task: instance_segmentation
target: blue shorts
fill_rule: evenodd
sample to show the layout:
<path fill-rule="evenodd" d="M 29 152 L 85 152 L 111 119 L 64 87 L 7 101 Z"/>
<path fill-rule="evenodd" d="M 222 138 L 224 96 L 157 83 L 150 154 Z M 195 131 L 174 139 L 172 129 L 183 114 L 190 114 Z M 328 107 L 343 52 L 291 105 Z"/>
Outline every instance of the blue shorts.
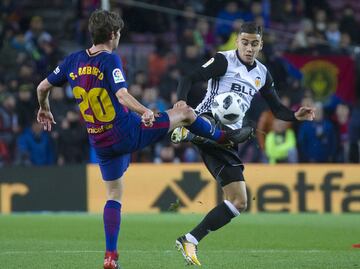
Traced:
<path fill-rule="evenodd" d="M 107 181 L 115 180 L 121 177 L 127 169 L 129 165 L 131 157 L 131 153 L 142 149 L 149 145 L 157 142 L 166 136 L 169 129 L 170 121 L 167 113 L 163 112 L 158 114 L 152 127 L 147 127 L 137 118 L 131 128 L 129 128 L 121 141 L 108 147 L 95 148 L 96 153 L 103 179 Z"/>

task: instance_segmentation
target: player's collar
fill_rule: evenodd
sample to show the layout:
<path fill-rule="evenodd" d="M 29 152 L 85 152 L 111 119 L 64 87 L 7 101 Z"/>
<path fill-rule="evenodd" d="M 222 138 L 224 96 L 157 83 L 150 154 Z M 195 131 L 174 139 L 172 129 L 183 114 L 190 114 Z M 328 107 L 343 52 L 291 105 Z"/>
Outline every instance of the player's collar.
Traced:
<path fill-rule="evenodd" d="M 240 57 L 238 53 L 238 51 L 236 48 L 235 53 L 239 61 L 246 67 L 248 72 L 255 68 L 257 65 L 256 61 L 253 61 L 255 62 L 251 65 L 248 64 L 243 61 Z"/>
<path fill-rule="evenodd" d="M 110 51 L 106 50 L 105 49 L 101 50 L 91 53 L 90 49 L 86 49 L 86 54 L 87 52 L 88 56 L 93 57 L 103 52 L 111 53 Z"/>

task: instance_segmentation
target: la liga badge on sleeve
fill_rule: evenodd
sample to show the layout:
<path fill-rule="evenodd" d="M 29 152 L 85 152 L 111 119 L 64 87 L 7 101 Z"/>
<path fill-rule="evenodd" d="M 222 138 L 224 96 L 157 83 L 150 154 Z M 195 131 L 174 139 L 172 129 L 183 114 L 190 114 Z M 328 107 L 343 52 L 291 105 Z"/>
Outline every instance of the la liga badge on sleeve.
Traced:
<path fill-rule="evenodd" d="M 125 80 L 121 71 L 119 68 L 115 68 L 112 72 L 113 78 L 115 83 L 117 83 L 124 82 Z"/>

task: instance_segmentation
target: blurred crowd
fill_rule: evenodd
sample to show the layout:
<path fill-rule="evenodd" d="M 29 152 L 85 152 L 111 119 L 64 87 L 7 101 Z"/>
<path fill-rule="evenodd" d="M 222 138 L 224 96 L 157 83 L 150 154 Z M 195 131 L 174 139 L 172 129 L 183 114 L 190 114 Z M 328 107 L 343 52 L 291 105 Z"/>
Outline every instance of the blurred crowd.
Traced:
<path fill-rule="evenodd" d="M 360 8 L 356 1 L 265 0 L 253 1 L 248 0 L 234 1 L 152 0 L 145 3 L 158 7 L 170 8 L 168 13 L 141 8 L 142 1 L 137 1 L 138 5 L 123 4 L 119 1 L 111 1 L 112 9 L 120 12 L 126 24 L 118 51 L 124 63 L 130 92 L 145 105 L 156 111 L 163 111 L 171 107 L 176 101 L 176 90 L 179 78 L 200 66 L 217 51 L 234 49 L 237 30 L 243 21 L 253 20 L 265 27 L 264 46 L 259 58 L 270 70 L 283 103 L 294 110 L 301 105 L 316 106 L 317 112 L 314 122 L 295 123 L 291 124 L 275 119 L 260 96 L 254 96 L 253 105 L 247 115 L 247 123 L 259 129 L 256 138 L 240 146 L 239 150 L 244 162 L 294 163 L 359 162 L 359 142 L 360 128 L 359 87 L 356 81 L 356 100 L 350 103 L 343 100 L 315 100 L 311 90 L 304 87 L 300 77 L 290 70 L 283 58 L 284 53 L 289 52 L 306 55 L 346 55 L 354 59 L 357 70 L 360 62 L 358 58 L 360 37 L 358 33 Z M 92 11 L 100 7 L 100 0 L 86 0 L 70 1 L 74 6 L 74 16 L 63 23 L 62 31 L 74 33 L 70 35 L 55 31 L 49 32 L 44 18 L 35 14 L 24 14 L 24 5 L 31 5 L 31 1 L 1 0 L 0 8 L 0 165 L 60 165 L 91 162 L 97 162 L 93 150 L 89 147 L 86 131 L 68 86 L 54 88 L 50 96 L 50 105 L 57 123 L 52 133 L 44 132 L 36 120 L 37 103 L 36 96 L 36 85 L 55 68 L 60 60 L 69 53 L 62 45 L 66 38 L 76 49 L 88 47 L 91 42 L 87 33 L 87 20 Z M 175 145 L 166 140 L 133 155 L 133 162 L 199 162 L 201 157 L 190 143 Z M 194 107 L 199 103 L 206 89 L 206 82 L 194 85 L 189 97 L 189 104 Z"/>

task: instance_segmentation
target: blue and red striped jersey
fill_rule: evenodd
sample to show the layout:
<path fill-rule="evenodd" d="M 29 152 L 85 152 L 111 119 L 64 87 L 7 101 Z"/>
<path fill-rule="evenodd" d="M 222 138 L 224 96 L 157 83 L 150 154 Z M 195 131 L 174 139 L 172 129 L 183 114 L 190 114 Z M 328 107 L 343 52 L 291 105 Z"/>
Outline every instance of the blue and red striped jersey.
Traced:
<path fill-rule="evenodd" d="M 140 121 L 139 117 L 120 104 L 115 94 L 120 88 L 127 88 L 127 84 L 125 78 L 120 58 L 116 55 L 104 50 L 93 54 L 88 50 L 83 50 L 72 54 L 65 58 L 63 62 L 47 77 L 49 83 L 55 86 L 60 86 L 68 81 L 72 89 L 74 97 L 78 104 L 82 116 L 86 123 L 90 142 L 94 147 L 104 147 L 109 146 L 120 141 L 123 136 L 131 129 L 129 118 L 137 118 L 136 122 Z"/>

